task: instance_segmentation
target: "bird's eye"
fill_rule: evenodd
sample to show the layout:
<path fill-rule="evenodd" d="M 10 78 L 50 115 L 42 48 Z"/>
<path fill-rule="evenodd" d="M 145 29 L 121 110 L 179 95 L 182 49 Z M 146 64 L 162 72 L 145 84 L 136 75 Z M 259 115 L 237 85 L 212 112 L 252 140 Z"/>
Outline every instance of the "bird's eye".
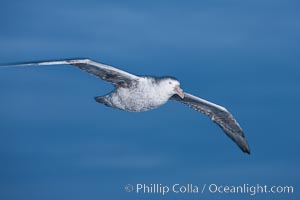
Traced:
<path fill-rule="evenodd" d="M 169 82 L 170 86 L 172 83 L 170 80 Z"/>

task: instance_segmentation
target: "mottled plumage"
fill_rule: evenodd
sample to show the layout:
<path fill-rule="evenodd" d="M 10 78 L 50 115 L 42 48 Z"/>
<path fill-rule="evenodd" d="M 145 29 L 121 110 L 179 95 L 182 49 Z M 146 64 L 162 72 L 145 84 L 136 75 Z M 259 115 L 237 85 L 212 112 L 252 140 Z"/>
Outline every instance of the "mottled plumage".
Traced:
<path fill-rule="evenodd" d="M 155 77 L 151 77 L 137 76 L 126 72 L 116 68 L 87 59 L 72 59 L 68 60 L 48 61 L 23 63 L 4 65 L 7 66 L 21 66 L 44 65 L 54 65 L 69 64 L 77 67 L 106 81 L 110 82 L 115 86 L 115 90 L 104 96 L 99 96 L 95 98 L 96 101 L 105 105 L 111 107 L 127 111 L 136 112 L 147 111 L 158 107 L 166 103 L 169 99 L 178 101 L 187 105 L 195 110 L 207 115 L 211 118 L 213 122 L 217 123 L 223 130 L 240 148 L 243 152 L 250 153 L 250 150 L 242 129 L 234 118 L 225 108 L 200 98 L 184 92 L 180 87 L 180 83 L 176 78 L 170 77 L 163 77 L 159 78 Z"/>

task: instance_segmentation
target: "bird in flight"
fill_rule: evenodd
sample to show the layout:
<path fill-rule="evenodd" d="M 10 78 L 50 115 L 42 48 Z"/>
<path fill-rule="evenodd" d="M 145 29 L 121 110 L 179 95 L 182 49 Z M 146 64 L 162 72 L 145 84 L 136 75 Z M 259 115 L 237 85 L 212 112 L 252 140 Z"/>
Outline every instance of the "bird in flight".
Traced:
<path fill-rule="evenodd" d="M 230 112 L 225 108 L 221 106 L 195 96 L 185 92 L 180 87 L 180 83 L 176 78 L 166 76 L 162 77 L 144 76 L 137 76 L 111 66 L 107 65 L 88 59 L 69 59 L 65 60 L 55 60 L 35 62 L 20 63 L 4 65 L 7 67 L 14 66 L 25 66 L 60 65 L 71 65 L 79 68 L 103 80 L 110 82 L 114 85 L 115 89 L 107 95 L 95 97 L 95 100 L 100 103 L 110 107 L 126 111 L 137 112 L 147 111 L 158 107 L 164 104 L 169 100 L 174 100 L 185 104 L 195 110 L 209 116 L 225 133 L 229 137 L 234 141 L 243 152 L 250 154 L 250 149 L 242 129 Z"/>

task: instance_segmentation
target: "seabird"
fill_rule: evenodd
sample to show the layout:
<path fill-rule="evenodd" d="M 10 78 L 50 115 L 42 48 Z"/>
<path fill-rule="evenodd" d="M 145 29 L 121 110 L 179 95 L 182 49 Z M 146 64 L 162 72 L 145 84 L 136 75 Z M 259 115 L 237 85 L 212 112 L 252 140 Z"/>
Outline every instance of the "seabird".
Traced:
<path fill-rule="evenodd" d="M 229 137 L 236 143 L 243 152 L 250 154 L 250 149 L 242 129 L 238 123 L 229 111 L 223 107 L 185 92 L 180 87 L 180 83 L 175 77 L 169 77 L 137 76 L 111 66 L 107 65 L 88 59 L 69 59 L 65 60 L 56 60 L 22 63 L 4 65 L 7 66 L 31 66 L 36 65 L 40 66 L 45 65 L 71 65 L 79 68 L 103 80 L 110 82 L 114 85 L 115 89 L 107 95 L 95 97 L 95 100 L 100 103 L 110 107 L 133 112 L 138 112 L 147 111 L 158 107 L 164 104 L 169 100 L 174 100 L 185 104 L 195 110 L 209 116 L 225 133 Z"/>

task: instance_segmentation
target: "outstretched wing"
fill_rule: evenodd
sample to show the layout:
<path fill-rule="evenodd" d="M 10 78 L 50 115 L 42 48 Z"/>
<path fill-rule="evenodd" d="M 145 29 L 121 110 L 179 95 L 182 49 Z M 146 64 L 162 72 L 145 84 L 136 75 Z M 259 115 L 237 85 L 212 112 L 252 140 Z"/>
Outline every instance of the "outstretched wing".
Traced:
<path fill-rule="evenodd" d="M 185 96 L 182 100 L 179 96 L 175 95 L 170 99 L 175 100 L 185 104 L 197 111 L 198 111 L 209 116 L 212 120 L 214 122 L 220 126 L 226 134 L 228 136 L 236 143 L 243 152 L 250 154 L 250 150 L 247 141 L 243 132 L 239 124 L 238 123 L 231 114 L 227 110 L 227 109 L 223 107 L 210 102 L 200 98 L 187 93 L 184 93 Z"/>
<path fill-rule="evenodd" d="M 7 66 L 23 66 L 44 65 L 58 65 L 69 64 L 77 67 L 83 70 L 104 80 L 110 82 L 116 86 L 121 87 L 128 87 L 132 82 L 133 81 L 138 79 L 139 77 L 121 70 L 101 63 L 99 63 L 89 59 L 70 59 L 66 60 L 59 60 L 41 61 L 37 62 L 19 63 L 4 65 Z"/>

